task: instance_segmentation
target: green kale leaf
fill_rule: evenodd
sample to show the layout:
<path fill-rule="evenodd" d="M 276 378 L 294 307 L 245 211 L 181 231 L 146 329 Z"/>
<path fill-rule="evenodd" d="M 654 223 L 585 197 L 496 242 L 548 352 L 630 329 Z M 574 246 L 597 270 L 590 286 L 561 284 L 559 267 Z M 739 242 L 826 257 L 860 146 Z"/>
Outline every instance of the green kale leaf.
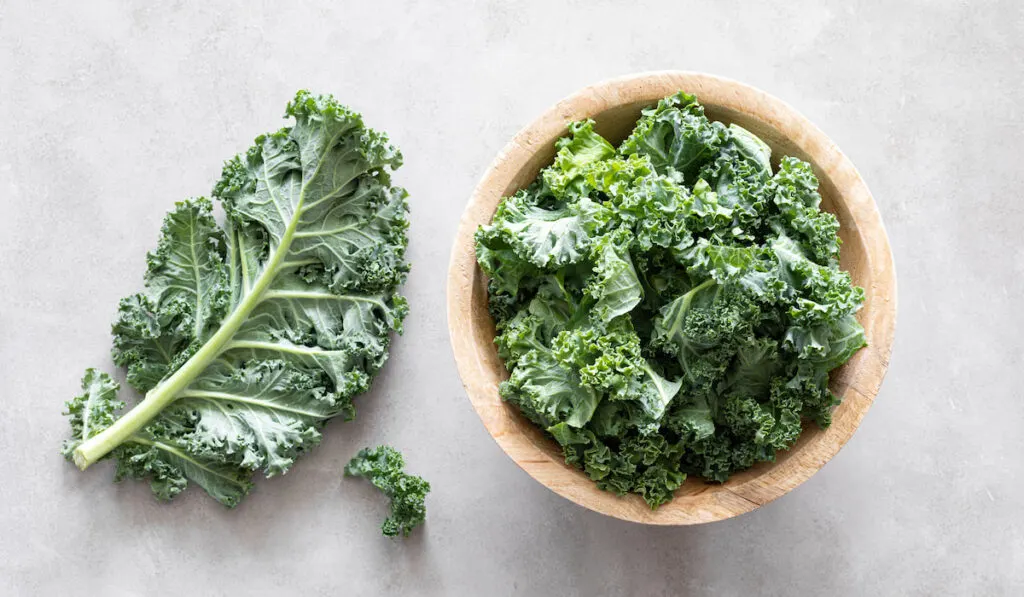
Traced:
<path fill-rule="evenodd" d="M 645 110 L 635 129 L 619 148 L 619 152 L 624 155 L 639 154 L 648 156 L 659 173 L 666 174 L 681 183 L 692 185 L 703 166 L 715 159 L 726 140 L 728 130 L 722 123 L 710 121 L 704 114 L 704 110 L 693 95 L 681 92 L 660 101 L 657 107 Z"/>
<path fill-rule="evenodd" d="M 234 506 L 249 492 L 255 470 L 270 476 L 285 473 L 299 456 L 318 444 L 325 422 L 354 417 L 353 397 L 367 390 L 387 358 L 391 331 L 399 331 L 408 306 L 396 290 L 406 277 L 407 192 L 391 183 L 391 173 L 403 160 L 386 136 L 365 126 L 361 117 L 331 98 L 300 91 L 285 110 L 295 125 L 258 138 L 246 153 L 228 161 L 213 192 L 227 214 L 223 226 L 214 219 L 212 202 L 204 197 L 181 202 L 166 216 L 157 248 L 149 254 L 144 291 L 122 300 L 113 326 L 115 363 L 127 369 L 127 382 L 146 397 L 122 415 L 124 403 L 115 399 L 119 387 L 108 376 L 89 369 L 83 380 L 83 393 L 66 405 L 73 433 L 62 452 L 83 469 L 105 457 L 117 460 L 115 478 L 149 479 L 156 496 L 169 500 L 193 481 L 224 505 Z"/>

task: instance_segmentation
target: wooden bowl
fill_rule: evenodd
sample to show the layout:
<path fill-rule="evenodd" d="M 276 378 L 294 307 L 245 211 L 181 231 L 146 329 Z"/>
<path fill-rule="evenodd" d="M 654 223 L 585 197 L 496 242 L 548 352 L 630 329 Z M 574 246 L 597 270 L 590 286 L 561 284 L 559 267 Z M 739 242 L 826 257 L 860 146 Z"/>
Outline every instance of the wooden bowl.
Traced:
<path fill-rule="evenodd" d="M 473 193 L 463 215 L 452 252 L 447 289 L 448 323 L 458 369 L 472 404 L 497 443 L 527 473 L 554 492 L 592 510 L 626 520 L 650 524 L 694 524 L 720 520 L 746 513 L 792 490 L 822 467 L 851 437 L 878 392 L 888 365 L 896 319 L 896 282 L 893 260 L 887 236 L 872 196 L 853 164 L 824 133 L 786 103 L 750 86 L 711 75 L 686 72 L 661 72 L 628 76 L 590 86 L 561 101 L 516 135 L 496 158 Z M 779 454 L 775 463 L 761 463 L 721 484 L 708 484 L 700 479 L 688 479 L 676 493 L 674 500 L 653 511 L 636 495 L 621 497 L 601 490 L 579 470 L 565 464 L 559 446 L 498 396 L 498 383 L 509 377 L 494 345 L 495 329 L 487 308 L 486 278 L 475 261 L 473 234 L 480 225 L 489 223 L 501 199 L 532 182 L 541 168 L 553 162 L 555 140 L 566 133 L 568 122 L 591 118 L 596 121 L 596 130 L 616 145 L 631 131 L 642 109 L 679 90 L 697 95 L 709 118 L 739 125 L 760 136 L 773 150 L 773 163 L 786 154 L 811 162 L 820 181 L 822 208 L 837 215 L 841 226 L 841 265 L 866 292 L 866 301 L 858 316 L 870 344 L 831 375 L 830 387 L 842 400 L 827 431 L 809 423 L 794 448 Z"/>

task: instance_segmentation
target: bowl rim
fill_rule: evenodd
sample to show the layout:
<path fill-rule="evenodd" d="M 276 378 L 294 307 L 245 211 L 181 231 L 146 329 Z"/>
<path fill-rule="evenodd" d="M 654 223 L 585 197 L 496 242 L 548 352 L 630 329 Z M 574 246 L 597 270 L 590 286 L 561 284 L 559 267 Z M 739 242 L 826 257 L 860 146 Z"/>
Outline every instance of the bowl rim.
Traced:
<path fill-rule="evenodd" d="M 853 434 L 875 398 L 887 369 L 895 331 L 897 301 L 895 268 L 888 238 L 872 195 L 854 165 L 822 131 L 785 102 L 754 87 L 724 77 L 692 71 L 654 71 L 613 78 L 583 88 L 555 104 L 521 130 L 499 152 L 475 188 L 461 218 L 451 253 L 447 284 L 447 313 L 450 339 L 460 377 L 471 403 L 492 437 L 520 468 L 552 491 L 588 509 L 628 521 L 650 524 L 683 525 L 718 521 L 749 512 L 777 498 L 806 481 L 841 449 Z M 566 132 L 568 123 L 594 116 L 615 107 L 645 101 L 651 104 L 681 89 L 697 95 L 702 104 L 736 112 L 763 122 L 800 149 L 822 180 L 830 179 L 856 227 L 868 260 L 865 311 L 870 303 L 869 321 L 862 321 L 869 343 L 844 366 L 842 378 L 830 384 L 843 401 L 835 413 L 843 412 L 842 426 L 836 421 L 811 442 L 794 448 L 792 457 L 759 469 L 735 474 L 726 484 L 708 485 L 680 502 L 679 497 L 652 512 L 637 495 L 621 497 L 599 489 L 583 472 L 553 458 L 522 433 L 510 428 L 510 408 L 498 397 L 497 384 L 482 375 L 491 364 L 483 362 L 477 348 L 471 311 L 474 279 L 478 279 L 473 236 L 479 224 L 489 222 L 504 191 L 537 151 Z"/>

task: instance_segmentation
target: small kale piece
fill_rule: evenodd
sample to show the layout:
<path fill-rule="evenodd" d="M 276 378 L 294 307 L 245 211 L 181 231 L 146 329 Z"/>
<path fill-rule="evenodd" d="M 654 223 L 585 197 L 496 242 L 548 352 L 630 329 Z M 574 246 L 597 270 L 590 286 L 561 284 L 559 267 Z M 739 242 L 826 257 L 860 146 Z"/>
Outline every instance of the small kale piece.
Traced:
<path fill-rule="evenodd" d="M 365 477 L 389 498 L 391 512 L 382 525 L 382 531 L 385 536 L 393 537 L 400 534 L 407 537 L 414 527 L 424 522 L 426 517 L 425 498 L 430 489 L 430 484 L 420 477 L 403 472 L 404 460 L 401 454 L 390 446 L 383 445 L 373 449 L 364 447 L 346 466 L 344 472 L 346 476 Z"/>
<path fill-rule="evenodd" d="M 693 184 L 702 167 L 714 160 L 722 146 L 728 139 L 727 129 L 722 123 L 710 121 L 704 114 L 704 109 L 693 95 L 680 92 L 660 101 L 657 107 L 645 110 L 635 129 L 619 150 L 624 155 L 638 154 L 647 155 L 658 171 L 681 183 Z"/>

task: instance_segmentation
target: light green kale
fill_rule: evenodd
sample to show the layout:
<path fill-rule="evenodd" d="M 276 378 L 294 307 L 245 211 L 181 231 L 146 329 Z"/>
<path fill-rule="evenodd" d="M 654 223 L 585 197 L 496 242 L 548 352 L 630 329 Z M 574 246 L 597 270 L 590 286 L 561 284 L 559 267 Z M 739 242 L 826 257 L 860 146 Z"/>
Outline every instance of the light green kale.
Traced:
<path fill-rule="evenodd" d="M 744 128 L 709 121 L 694 97 L 681 92 L 644 111 L 633 132 L 617 149 L 597 134 L 591 121 L 570 124 L 569 136 L 557 142 L 557 157 L 535 182 L 501 203 L 490 225 L 481 227 L 476 236 L 478 261 L 489 278 L 489 298 L 498 333 L 495 342 L 511 376 L 500 388 L 500 395 L 562 445 L 567 462 L 579 467 L 602 488 L 621 494 L 638 492 L 653 508 L 666 502 L 689 473 L 716 482 L 794 445 L 806 420 L 827 426 L 837 400 L 828 389 L 828 374 L 865 345 L 864 333 L 855 316 L 865 297 L 840 268 L 836 217 L 821 210 L 818 183 L 808 163 L 784 157 L 773 174 L 770 147 Z"/>
<path fill-rule="evenodd" d="M 382 526 L 382 531 L 385 536 L 393 537 L 400 534 L 407 537 L 414 527 L 424 522 L 426 517 L 425 498 L 430 490 L 430 484 L 420 477 L 404 473 L 404 459 L 398 451 L 388 446 L 383 445 L 373 449 L 364 448 L 347 464 L 344 471 L 346 476 L 357 476 L 366 478 L 390 499 L 390 516 L 386 518 Z"/>
<path fill-rule="evenodd" d="M 170 499 L 193 481 L 226 506 L 235 506 L 249 491 L 254 470 L 270 476 L 286 472 L 300 455 L 319 443 L 322 425 L 333 418 L 353 418 L 353 397 L 365 391 L 387 357 L 391 331 L 399 331 L 408 306 L 396 290 L 406 277 L 407 192 L 391 183 L 390 174 L 403 160 L 384 134 L 365 127 L 361 117 L 331 98 L 300 91 L 285 110 L 295 125 L 258 138 L 246 153 L 228 161 L 212 193 L 227 213 L 223 226 L 213 218 L 213 203 L 204 197 L 181 202 L 166 216 L 157 249 L 149 253 L 144 292 L 122 299 L 114 329 L 113 361 L 127 370 L 127 382 L 146 397 L 122 415 L 117 384 L 107 375 L 89 369 L 83 381 L 83 393 L 67 404 L 73 431 L 62 452 L 82 469 L 107 456 L 117 460 L 116 478 L 148 478 L 157 496 Z"/>

